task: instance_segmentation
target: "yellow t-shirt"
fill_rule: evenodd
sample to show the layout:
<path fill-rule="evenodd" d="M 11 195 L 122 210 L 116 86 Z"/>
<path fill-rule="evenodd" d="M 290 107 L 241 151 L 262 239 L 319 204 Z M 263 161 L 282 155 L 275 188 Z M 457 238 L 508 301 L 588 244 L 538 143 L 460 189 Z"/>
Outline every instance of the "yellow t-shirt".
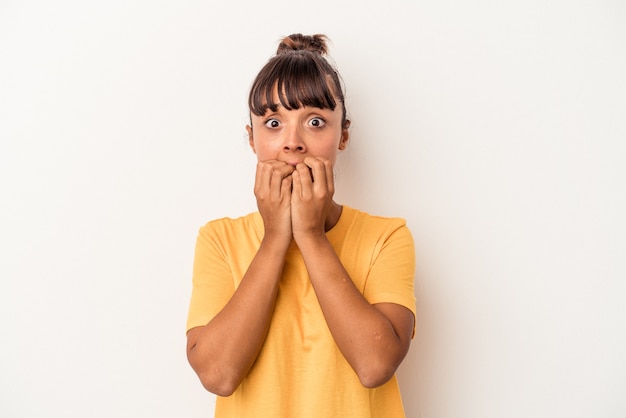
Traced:
<path fill-rule="evenodd" d="M 362 386 L 353 370 L 340 352 L 328 328 L 311 284 L 302 257 L 293 242 L 287 254 L 271 325 L 264 344 L 252 369 L 232 396 L 217 398 L 215 418 L 399 418 L 405 416 L 396 377 L 378 388 L 369 389 Z M 414 276 L 415 260 L 413 239 L 403 219 L 378 217 L 344 206 L 339 222 L 326 234 L 346 270 L 369 303 L 391 302 L 407 307 L 415 314 Z M 260 213 L 256 212 L 237 219 L 224 218 L 210 222 L 201 228 L 197 239 L 193 275 L 193 287 L 187 324 L 187 329 L 207 324 L 225 305 L 240 282 L 258 249 L 264 232 Z"/>

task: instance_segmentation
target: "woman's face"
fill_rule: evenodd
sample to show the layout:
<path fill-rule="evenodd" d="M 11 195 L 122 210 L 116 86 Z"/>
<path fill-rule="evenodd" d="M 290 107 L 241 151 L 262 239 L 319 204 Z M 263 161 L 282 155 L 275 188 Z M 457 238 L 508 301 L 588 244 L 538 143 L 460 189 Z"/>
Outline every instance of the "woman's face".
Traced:
<path fill-rule="evenodd" d="M 346 147 L 349 136 L 348 126 L 342 126 L 342 109 L 338 105 L 335 110 L 310 107 L 302 107 L 298 109 L 288 110 L 279 104 L 275 112 L 268 108 L 264 116 L 251 115 L 252 126 L 247 126 L 250 146 L 257 156 L 258 161 L 277 160 L 285 162 L 294 166 L 308 156 L 323 158 L 330 161 L 334 166 L 338 152 Z"/>

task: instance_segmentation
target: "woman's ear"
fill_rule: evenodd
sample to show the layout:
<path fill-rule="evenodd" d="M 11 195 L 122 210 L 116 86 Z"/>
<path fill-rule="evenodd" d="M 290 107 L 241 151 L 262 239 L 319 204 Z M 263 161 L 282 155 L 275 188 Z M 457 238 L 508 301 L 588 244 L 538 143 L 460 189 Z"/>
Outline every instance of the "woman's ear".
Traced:
<path fill-rule="evenodd" d="M 246 125 L 246 130 L 248 134 L 249 144 L 254 154 L 255 153 L 256 155 L 256 151 L 254 143 L 252 127 L 250 125 Z"/>
<path fill-rule="evenodd" d="M 350 120 L 346 120 L 343 127 L 340 140 L 339 143 L 338 149 L 340 150 L 344 150 L 346 148 L 349 141 L 349 135 L 350 137 L 349 128 L 351 123 Z"/>

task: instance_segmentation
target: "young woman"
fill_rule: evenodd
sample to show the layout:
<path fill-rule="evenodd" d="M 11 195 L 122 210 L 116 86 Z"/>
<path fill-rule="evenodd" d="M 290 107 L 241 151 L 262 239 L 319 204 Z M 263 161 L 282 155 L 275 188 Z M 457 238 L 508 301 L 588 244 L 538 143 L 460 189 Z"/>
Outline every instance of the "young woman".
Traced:
<path fill-rule="evenodd" d="M 196 243 L 191 301 L 187 325 L 187 358 L 206 389 L 218 395 L 215 417 L 262 418 L 405 417 L 395 372 L 407 353 L 414 332 L 415 304 L 413 285 L 415 261 L 413 239 L 403 219 L 376 217 L 335 202 L 333 170 L 338 153 L 348 145 L 349 127 L 340 76 L 326 59 L 326 36 L 294 34 L 283 39 L 276 54 L 260 71 L 249 94 L 250 124 L 247 128 L 250 146 L 258 159 L 254 191 L 259 211 L 237 219 L 226 218 L 215 220 L 201 228 Z"/>

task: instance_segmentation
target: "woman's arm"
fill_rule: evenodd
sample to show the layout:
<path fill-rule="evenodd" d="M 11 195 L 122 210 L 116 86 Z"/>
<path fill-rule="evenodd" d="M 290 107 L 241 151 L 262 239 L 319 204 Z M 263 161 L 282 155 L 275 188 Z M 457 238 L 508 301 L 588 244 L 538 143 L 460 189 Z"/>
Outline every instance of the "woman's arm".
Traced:
<path fill-rule="evenodd" d="M 189 362 L 207 390 L 221 396 L 230 396 L 245 377 L 256 358 L 264 341 L 268 330 L 283 266 L 284 252 L 278 245 L 264 240 L 239 286 L 227 304 L 207 325 L 193 328 L 187 334 L 187 353 Z"/>
<path fill-rule="evenodd" d="M 362 295 L 346 272 L 331 245 L 324 235 L 319 237 L 310 236 L 297 241 L 326 321 L 333 336 L 342 353 L 354 370 L 365 387 L 376 387 L 385 383 L 392 377 L 408 351 L 414 327 L 413 313 L 405 307 L 392 303 L 370 304 Z"/>
<path fill-rule="evenodd" d="M 332 175 L 332 167 L 329 162 L 319 159 L 306 159 L 304 164 L 299 165 L 293 175 L 292 212 L 293 235 L 302 255 L 313 286 L 330 330 L 338 346 L 364 386 L 373 387 L 382 385 L 392 377 L 408 351 L 414 327 L 413 313 L 405 307 L 392 303 L 370 304 L 356 287 L 341 263 L 325 234 L 325 224 L 333 204 L 332 197 L 334 190 Z M 313 174 L 314 182 L 309 174 L 309 167 Z"/>
<path fill-rule="evenodd" d="M 211 392 L 221 396 L 230 396 L 247 375 L 263 344 L 268 331 L 287 250 L 292 239 L 290 210 L 291 174 L 293 167 L 275 162 L 258 164 L 255 188 L 259 210 L 264 221 L 265 234 L 258 251 L 233 295 L 226 305 L 207 325 L 193 328 L 187 333 L 187 353 L 190 364 L 199 377 L 204 387 Z"/>

